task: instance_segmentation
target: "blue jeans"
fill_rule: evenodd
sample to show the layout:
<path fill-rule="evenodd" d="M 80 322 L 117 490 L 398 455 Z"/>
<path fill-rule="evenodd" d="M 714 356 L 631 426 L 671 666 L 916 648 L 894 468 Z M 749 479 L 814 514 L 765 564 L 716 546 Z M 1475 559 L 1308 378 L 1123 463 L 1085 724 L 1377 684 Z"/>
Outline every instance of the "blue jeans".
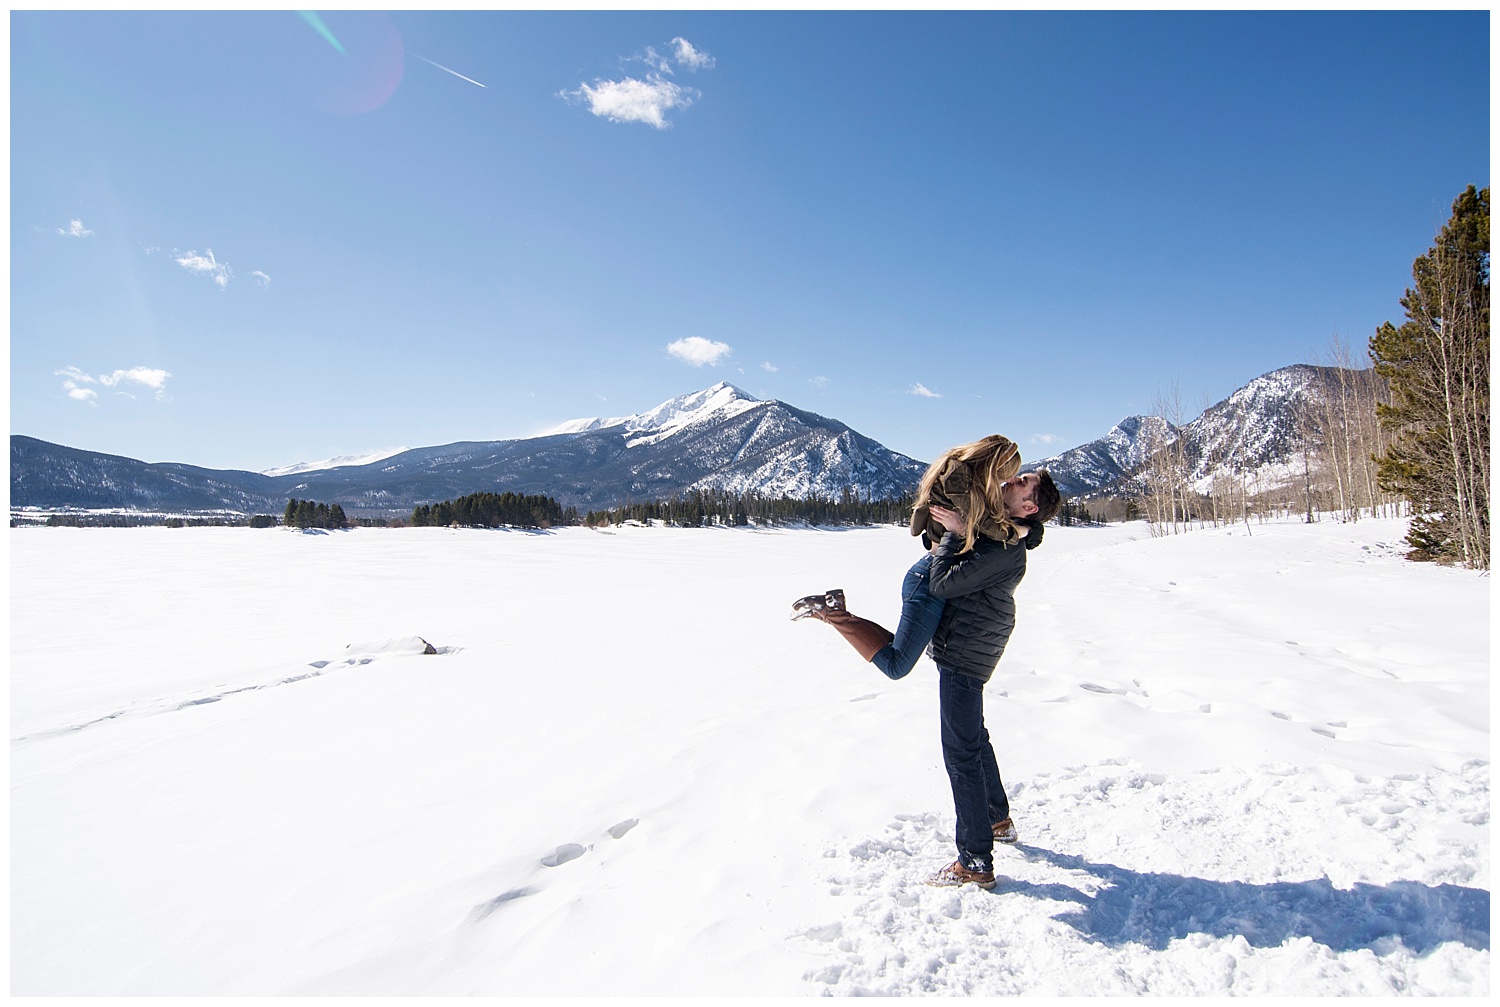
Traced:
<path fill-rule="evenodd" d="M 959 860 L 968 870 L 992 871 L 993 834 L 991 825 L 1010 816 L 1009 805 L 983 716 L 983 681 L 939 666 L 940 686 L 939 690 L 942 750 L 953 796 L 956 814 L 955 837 Z"/>
<path fill-rule="evenodd" d="M 891 679 L 900 679 L 910 672 L 935 633 L 945 605 L 944 600 L 931 595 L 928 590 L 930 553 L 917 561 L 906 574 L 902 586 L 902 611 L 893 641 L 877 652 L 871 660 L 876 667 Z"/>

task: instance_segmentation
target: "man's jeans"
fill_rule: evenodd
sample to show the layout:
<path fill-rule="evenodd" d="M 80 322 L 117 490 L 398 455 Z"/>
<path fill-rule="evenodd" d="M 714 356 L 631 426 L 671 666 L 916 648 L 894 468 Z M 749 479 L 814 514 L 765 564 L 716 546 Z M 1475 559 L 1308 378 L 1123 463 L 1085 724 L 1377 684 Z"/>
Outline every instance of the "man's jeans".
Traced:
<path fill-rule="evenodd" d="M 1009 805 L 983 718 L 983 681 L 939 666 L 940 717 L 943 755 L 953 794 L 956 814 L 955 838 L 960 862 L 969 870 L 992 871 L 993 824 L 1010 816 Z"/>
<path fill-rule="evenodd" d="M 891 679 L 900 679 L 910 672 L 935 633 L 945 605 L 944 600 L 931 595 L 928 589 L 930 554 L 926 554 L 911 567 L 905 576 L 902 587 L 902 611 L 893 641 L 877 652 L 871 660 L 876 667 Z"/>

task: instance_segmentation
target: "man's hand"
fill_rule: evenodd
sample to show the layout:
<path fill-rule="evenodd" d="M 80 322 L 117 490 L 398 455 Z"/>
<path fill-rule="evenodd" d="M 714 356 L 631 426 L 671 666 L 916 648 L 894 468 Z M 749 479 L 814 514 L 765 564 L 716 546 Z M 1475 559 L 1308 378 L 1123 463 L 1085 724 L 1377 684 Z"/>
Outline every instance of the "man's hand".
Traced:
<path fill-rule="evenodd" d="M 929 513 L 945 530 L 957 534 L 962 534 L 965 529 L 964 521 L 961 515 L 950 509 L 934 505 L 929 508 Z"/>

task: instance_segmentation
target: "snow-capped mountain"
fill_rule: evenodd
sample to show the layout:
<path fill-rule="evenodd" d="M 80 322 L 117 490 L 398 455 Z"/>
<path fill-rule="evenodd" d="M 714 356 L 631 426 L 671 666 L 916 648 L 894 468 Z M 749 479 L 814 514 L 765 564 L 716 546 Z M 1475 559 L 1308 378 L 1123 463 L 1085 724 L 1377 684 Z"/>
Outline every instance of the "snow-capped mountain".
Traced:
<path fill-rule="evenodd" d="M 409 450 L 405 447 L 367 453 L 362 455 L 339 456 L 321 461 L 296 463 L 297 464 L 262 470 L 261 475 L 273 476 L 292 475 L 340 467 L 366 465 Z"/>
<path fill-rule="evenodd" d="M 646 412 L 624 417 L 579 419 L 568 421 L 537 436 L 586 432 L 622 426 L 628 433 L 655 437 L 670 433 L 687 425 L 710 420 L 716 416 L 728 418 L 753 407 L 760 402 L 725 381 L 712 387 L 669 400 Z M 633 443 L 639 443 L 641 438 L 632 438 Z"/>
<path fill-rule="evenodd" d="M 397 512 L 422 504 L 484 491 L 545 494 L 582 509 L 667 498 L 701 488 L 778 495 L 837 497 L 848 489 L 868 499 L 895 496 L 914 488 L 926 465 L 894 452 L 841 423 L 774 400 L 759 400 L 724 382 L 627 417 L 575 420 L 539 437 L 409 449 L 368 463 L 270 474 L 208 470 L 178 465 L 156 465 L 59 446 L 17 435 L 12 437 L 12 504 L 18 507 L 168 507 L 279 511 L 290 497 L 336 502 L 349 509 Z"/>
<path fill-rule="evenodd" d="M 537 437 L 409 449 L 368 461 L 334 459 L 329 467 L 294 466 L 266 473 L 220 471 L 175 464 L 153 464 L 54 445 L 21 435 L 12 435 L 12 506 L 51 507 L 280 511 L 290 497 L 341 503 L 347 510 L 395 512 L 480 491 L 548 494 L 567 506 L 600 509 L 631 501 L 665 499 L 701 488 L 778 495 L 837 497 L 848 489 L 868 499 L 895 496 L 914 489 L 926 464 L 891 451 L 840 422 L 773 400 L 760 400 L 725 382 L 629 416 L 573 420 Z M 1156 416 L 1129 416 L 1096 440 L 1026 466 L 1048 468 L 1066 495 L 1131 493 L 1135 474 L 1153 445 L 1182 439 L 1194 482 L 1201 486 L 1223 474 L 1264 490 L 1286 478 L 1297 447 L 1298 408 L 1317 401 L 1338 375 L 1335 368 L 1294 365 L 1258 377 L 1180 429 Z"/>
<path fill-rule="evenodd" d="M 1145 461 L 1153 442 L 1152 431 L 1162 444 L 1173 443 L 1178 435 L 1177 428 L 1161 417 L 1136 415 L 1124 418 L 1101 438 L 1054 456 L 1023 465 L 1023 472 L 1046 467 L 1060 490 L 1066 496 L 1094 493 L 1127 477 Z"/>
<path fill-rule="evenodd" d="M 1130 416 L 1120 422 L 1103 437 L 1063 453 L 1024 465 L 1025 470 L 1047 468 L 1065 495 L 1125 493 L 1132 491 L 1132 479 L 1154 446 L 1172 445 L 1181 436 L 1194 486 L 1205 487 L 1216 477 L 1227 477 L 1266 489 L 1284 479 L 1298 448 L 1296 429 L 1299 410 L 1319 402 L 1337 376 L 1336 368 L 1298 364 L 1272 371 L 1251 381 L 1180 428 L 1157 416 Z"/>

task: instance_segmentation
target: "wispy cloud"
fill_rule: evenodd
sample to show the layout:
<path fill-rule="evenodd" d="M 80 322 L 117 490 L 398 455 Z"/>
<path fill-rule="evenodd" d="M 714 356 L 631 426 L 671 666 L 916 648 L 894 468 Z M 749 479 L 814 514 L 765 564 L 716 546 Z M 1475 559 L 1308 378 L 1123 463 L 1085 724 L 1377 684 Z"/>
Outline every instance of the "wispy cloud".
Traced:
<path fill-rule="evenodd" d="M 58 376 L 64 377 L 62 387 L 70 398 L 97 406 L 98 393 L 94 389 L 84 386 L 95 385 L 118 389 L 119 394 L 128 394 L 119 386 L 139 384 L 154 390 L 156 399 L 166 401 L 166 382 L 172 375 L 163 369 L 143 367 L 116 370 L 110 373 L 94 376 L 72 365 L 54 372 Z"/>
<path fill-rule="evenodd" d="M 716 365 L 733 352 L 732 348 L 726 343 L 708 340 L 702 337 L 693 336 L 681 339 L 667 345 L 666 349 L 669 354 L 694 366 Z"/>
<path fill-rule="evenodd" d="M 1051 434 L 1034 434 L 1029 437 L 1032 444 L 1049 446 L 1062 440 L 1059 435 Z"/>
<path fill-rule="evenodd" d="M 265 273 L 256 269 L 249 274 L 258 285 L 264 288 L 269 286 L 271 282 L 271 278 Z"/>
<path fill-rule="evenodd" d="M 86 227 L 80 219 L 72 219 L 66 229 L 62 228 L 56 228 L 57 234 L 70 237 L 85 237 L 95 234 L 92 230 Z"/>
<path fill-rule="evenodd" d="M 683 68 L 692 71 L 714 67 L 716 61 L 712 56 L 695 48 L 682 37 L 672 39 L 672 56 L 664 56 L 651 47 L 632 59 L 646 63 L 653 71 L 641 79 L 626 77 L 620 80 L 597 79 L 592 86 L 582 82 L 577 89 L 560 91 L 558 96 L 567 100 L 587 103 L 592 114 L 618 123 L 641 122 L 660 130 L 670 127 L 667 115 L 670 111 L 689 107 L 702 92 L 680 86 L 665 78 L 674 73 L 674 60 Z"/>
<path fill-rule="evenodd" d="M 698 50 L 683 37 L 675 37 L 672 41 L 674 56 L 678 63 L 690 71 L 714 68 L 717 59 L 707 53 Z"/>
<path fill-rule="evenodd" d="M 201 256 L 194 250 L 179 255 L 174 249 L 174 261 L 189 271 L 210 275 L 214 283 L 222 289 L 226 288 L 233 271 L 227 263 L 221 263 L 216 260 L 212 249 L 206 249 L 205 254 Z"/>
<path fill-rule="evenodd" d="M 942 394 L 933 391 L 929 389 L 924 385 L 920 383 L 915 383 L 908 391 L 909 394 L 927 398 L 943 398 Z"/>
<path fill-rule="evenodd" d="M 763 370 L 771 373 L 775 373 L 779 371 L 778 367 L 767 360 L 760 365 Z"/>
<path fill-rule="evenodd" d="M 818 388 L 826 387 L 829 383 L 829 379 L 825 376 L 819 375 L 809 379 L 809 382 L 813 387 Z"/>

